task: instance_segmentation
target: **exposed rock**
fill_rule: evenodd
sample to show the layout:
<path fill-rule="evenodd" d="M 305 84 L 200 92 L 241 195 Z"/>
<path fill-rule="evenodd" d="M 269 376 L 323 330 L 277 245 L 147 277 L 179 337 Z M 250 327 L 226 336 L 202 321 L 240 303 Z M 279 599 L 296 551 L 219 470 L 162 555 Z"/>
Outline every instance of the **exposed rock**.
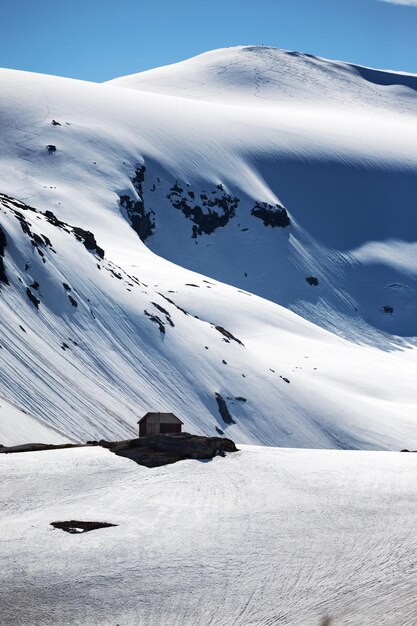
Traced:
<path fill-rule="evenodd" d="M 216 400 L 218 405 L 219 412 L 224 422 L 228 424 L 234 424 L 236 423 L 232 416 L 231 415 L 227 406 L 227 404 L 223 397 L 222 398 L 221 394 L 216 392 L 215 395 Z"/>
<path fill-rule="evenodd" d="M 147 467 L 156 467 L 187 459 L 211 459 L 218 455 L 223 456 L 227 452 L 236 452 L 237 448 L 232 440 L 224 438 L 199 436 L 186 433 L 172 434 L 156 435 L 129 440 L 112 442 L 104 441 L 89 441 L 85 444 L 52 444 L 32 443 L 8 447 L 0 445 L 0 454 L 55 450 L 60 449 L 99 446 L 106 448 L 118 455 L 128 458 Z"/>
<path fill-rule="evenodd" d="M 143 186 L 146 168 L 144 165 L 136 169 L 135 174 L 132 180 L 132 183 L 139 197 L 138 200 L 134 200 L 128 195 L 124 194 L 119 197 L 121 207 L 124 208 L 130 220 L 132 227 L 143 242 L 153 233 L 155 226 L 155 215 L 154 211 L 145 209 Z"/>
<path fill-rule="evenodd" d="M 391 306 L 385 305 L 383 308 L 384 313 L 392 315 L 394 312 L 394 308 Z"/>
<path fill-rule="evenodd" d="M 104 522 L 97 522 L 83 521 L 71 520 L 69 521 L 55 522 L 51 522 L 51 526 L 57 529 L 60 529 L 71 534 L 78 534 L 102 528 L 114 527 L 118 526 L 115 524 Z"/>
<path fill-rule="evenodd" d="M 214 328 L 223 335 L 228 341 L 232 340 L 243 346 L 245 345 L 238 339 L 234 336 L 228 331 L 221 326 L 215 325 Z"/>
<path fill-rule="evenodd" d="M 32 302 L 37 309 L 39 308 L 40 300 L 34 296 L 34 295 L 30 289 L 29 286 L 26 290 L 26 293 L 31 302 Z"/>
<path fill-rule="evenodd" d="M 166 296 L 161 293 L 158 294 L 174 306 L 184 314 L 188 316 L 189 314 L 187 311 L 178 305 L 172 300 Z"/>
<path fill-rule="evenodd" d="M 155 214 L 153 211 L 146 211 L 143 201 L 140 199 L 135 201 L 127 195 L 122 195 L 120 198 L 120 204 L 126 211 L 131 223 L 132 228 L 133 228 L 143 242 L 152 235 L 155 227 L 155 222 L 154 218 Z"/>
<path fill-rule="evenodd" d="M 290 220 L 287 212 L 285 208 L 278 204 L 274 206 L 267 203 L 256 202 L 254 207 L 251 212 L 252 215 L 262 220 L 262 221 L 265 226 L 284 228 L 290 226 Z"/>
<path fill-rule="evenodd" d="M 206 234 L 210 234 L 220 227 L 226 226 L 230 220 L 234 217 L 240 200 L 236 197 L 230 195 L 221 184 L 217 185 L 216 190 L 211 191 L 211 198 L 204 191 L 200 193 L 200 201 L 196 201 L 195 194 L 193 191 L 184 192 L 177 181 L 171 188 L 167 197 L 175 209 L 180 210 L 189 219 L 194 223 L 192 230 L 192 237 L 196 239 L 198 235 Z"/>
<path fill-rule="evenodd" d="M 24 444 L 13 446 L 4 446 L 0 448 L 0 454 L 28 452 L 41 451 L 70 448 L 77 447 L 81 447 L 82 444 L 53 444 L 33 443 Z"/>
<path fill-rule="evenodd" d="M 151 314 L 146 310 L 144 310 L 145 315 L 152 321 L 158 324 L 159 329 L 162 334 L 165 334 L 165 328 L 164 324 L 160 318 L 158 316 Z"/>
<path fill-rule="evenodd" d="M 306 281 L 312 286 L 318 286 L 319 282 L 318 278 L 314 276 L 308 276 L 307 278 L 306 276 Z"/>
<path fill-rule="evenodd" d="M 0 281 L 8 285 L 9 281 L 6 274 L 4 264 L 4 257 L 6 245 L 6 236 L 4 231 L 0 225 Z"/>
<path fill-rule="evenodd" d="M 104 258 L 104 250 L 100 247 L 98 245 L 96 241 L 93 233 L 85 230 L 79 227 L 72 227 L 72 230 L 78 240 L 82 241 L 87 250 L 95 252 L 100 258 Z"/>
<path fill-rule="evenodd" d="M 154 302 L 150 303 L 162 313 L 165 315 L 167 322 L 172 327 L 176 326 L 175 325 L 171 318 L 171 316 L 169 312 L 163 307 L 157 303 Z"/>
<path fill-rule="evenodd" d="M 146 467 L 156 467 L 187 459 L 211 459 L 218 455 L 223 456 L 227 452 L 236 452 L 237 448 L 232 440 L 223 438 L 199 436 L 186 433 L 149 436 L 131 440 L 116 442 L 110 442 L 100 441 L 99 444 L 120 456 L 126 457 Z"/>
<path fill-rule="evenodd" d="M 46 146 L 47 149 L 49 154 L 51 154 L 55 153 L 57 149 L 55 145 L 51 144 L 50 144 Z"/>

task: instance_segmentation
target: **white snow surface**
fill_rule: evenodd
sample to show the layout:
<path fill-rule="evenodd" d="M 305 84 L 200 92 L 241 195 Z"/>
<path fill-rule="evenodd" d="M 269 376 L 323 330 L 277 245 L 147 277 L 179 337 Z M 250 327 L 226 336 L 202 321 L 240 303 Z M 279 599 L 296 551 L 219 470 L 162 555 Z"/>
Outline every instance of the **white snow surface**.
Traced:
<path fill-rule="evenodd" d="M 0 223 L 6 238 L 4 265 L 9 284 L 0 283 L 0 395 L 19 410 L 0 418 L 0 443 L 20 443 L 35 440 L 113 438 L 133 436 L 137 420 L 148 410 L 174 411 L 184 422 L 186 430 L 215 435 L 218 427 L 238 442 L 297 447 L 392 449 L 417 448 L 417 329 L 416 268 L 417 78 L 262 47 L 248 46 L 211 52 L 180 64 L 101 84 L 8 70 L 0 70 Z M 120 195 L 142 204 L 154 223 L 153 233 L 143 243 L 132 227 Z M 211 199 L 222 223 L 210 233 L 195 233 L 188 211 L 208 213 L 204 198 Z M 256 206 L 285 208 L 292 223 L 287 228 L 273 228 L 251 213 Z M 84 247 L 69 226 L 59 227 L 44 213 L 50 211 L 65 224 L 91 231 L 105 252 L 104 259 Z M 219 414 L 214 393 L 223 395 L 236 424 L 226 425 Z M 214 326 L 222 327 L 240 341 L 225 338 Z M 131 183 L 142 166 L 144 173 L 140 186 Z M 165 334 L 145 312 L 163 321 Z M 318 286 L 307 284 L 308 276 L 318 277 Z M 28 297 L 27 288 L 39 302 L 38 309 Z M 230 214 L 223 208 L 238 200 Z"/>
<path fill-rule="evenodd" d="M 416 487 L 417 455 L 388 452 L 296 450 L 243 446 L 241 451 L 209 462 L 185 461 L 150 471 L 99 447 L 0 456 L 1 530 L 0 622 L 5 626 L 109 625 L 138 626 L 250 626 L 318 626 L 325 623 L 334 626 L 414 626 L 416 610 Z M 118 526 L 74 535 L 52 528 L 50 522 L 72 520 L 110 522 Z M 332 622 L 320 621 L 331 616 Z"/>

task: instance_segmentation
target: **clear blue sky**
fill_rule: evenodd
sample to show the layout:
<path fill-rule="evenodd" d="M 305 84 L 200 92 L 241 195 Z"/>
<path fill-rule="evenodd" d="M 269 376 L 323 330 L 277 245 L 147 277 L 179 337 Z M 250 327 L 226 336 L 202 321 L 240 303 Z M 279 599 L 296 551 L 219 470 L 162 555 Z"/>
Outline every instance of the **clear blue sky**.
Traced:
<path fill-rule="evenodd" d="M 264 44 L 377 67 L 395 69 L 417 73 L 417 0 L 396 0 L 391 2 L 376 0 L 68 0 L 0 0 L 0 66 L 91 80 L 100 81 L 178 61 L 211 49 L 242 44 Z"/>

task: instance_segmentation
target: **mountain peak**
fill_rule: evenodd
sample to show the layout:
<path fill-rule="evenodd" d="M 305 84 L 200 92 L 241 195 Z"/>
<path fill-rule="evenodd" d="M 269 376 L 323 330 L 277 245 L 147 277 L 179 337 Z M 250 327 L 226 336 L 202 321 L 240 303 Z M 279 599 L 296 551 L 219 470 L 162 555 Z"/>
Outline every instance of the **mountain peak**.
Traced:
<path fill-rule="evenodd" d="M 197 100 L 255 106 L 270 106 L 278 102 L 313 105 L 322 102 L 335 106 L 345 106 L 347 102 L 351 106 L 366 108 L 377 101 L 380 107 L 392 107 L 392 91 L 388 93 L 383 88 L 389 86 L 417 90 L 417 76 L 374 69 L 338 61 L 332 61 L 309 54 L 260 45 L 246 45 L 219 49 L 206 52 L 181 62 L 114 79 L 106 83 L 113 86 Z"/>

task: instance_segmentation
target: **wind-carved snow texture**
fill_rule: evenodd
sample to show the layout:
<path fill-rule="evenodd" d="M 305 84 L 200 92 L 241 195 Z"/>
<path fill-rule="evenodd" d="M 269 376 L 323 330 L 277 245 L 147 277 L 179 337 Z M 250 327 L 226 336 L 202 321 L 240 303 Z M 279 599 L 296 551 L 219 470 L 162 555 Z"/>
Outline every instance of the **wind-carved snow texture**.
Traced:
<path fill-rule="evenodd" d="M 414 626 L 416 613 L 415 516 L 417 455 L 388 452 L 354 452 L 238 446 L 240 451 L 206 462 L 190 460 L 150 470 L 98 447 L 48 451 L 9 455 L 0 465 L 0 488 L 3 505 L 0 509 L 0 560 L 4 564 L 0 594 L 1 626 L 81 626 L 145 625 L 150 626 L 330 626 Z M 66 522 L 66 529 L 85 530 L 85 521 L 115 524 L 78 536 L 55 529 L 49 524 Z"/>

